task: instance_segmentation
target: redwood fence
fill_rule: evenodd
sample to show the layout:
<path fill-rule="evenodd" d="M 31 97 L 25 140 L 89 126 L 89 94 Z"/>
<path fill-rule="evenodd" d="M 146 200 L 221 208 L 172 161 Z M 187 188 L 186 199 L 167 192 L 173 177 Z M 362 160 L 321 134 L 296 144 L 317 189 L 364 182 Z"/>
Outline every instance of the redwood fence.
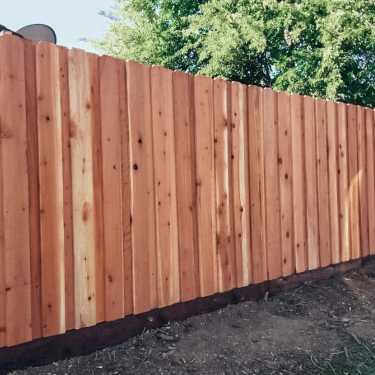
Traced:
<path fill-rule="evenodd" d="M 0 38 L 0 347 L 10 346 L 84 327 L 188 300 L 375 254 L 375 217 L 374 110 L 285 93 L 138 64 L 41 43 L 36 45 L 7 35 Z"/>

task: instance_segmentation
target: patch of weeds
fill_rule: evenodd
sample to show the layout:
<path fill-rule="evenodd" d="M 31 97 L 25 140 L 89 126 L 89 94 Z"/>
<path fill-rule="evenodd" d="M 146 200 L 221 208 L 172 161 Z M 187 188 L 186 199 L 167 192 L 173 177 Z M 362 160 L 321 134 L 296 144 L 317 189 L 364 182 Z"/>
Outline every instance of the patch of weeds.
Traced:
<path fill-rule="evenodd" d="M 353 335 L 352 338 L 352 342 L 348 346 L 343 348 L 343 350 L 339 355 L 335 356 L 333 360 L 325 363 L 322 375 L 375 375 L 375 356 L 374 349 L 368 344 L 362 341 Z"/>

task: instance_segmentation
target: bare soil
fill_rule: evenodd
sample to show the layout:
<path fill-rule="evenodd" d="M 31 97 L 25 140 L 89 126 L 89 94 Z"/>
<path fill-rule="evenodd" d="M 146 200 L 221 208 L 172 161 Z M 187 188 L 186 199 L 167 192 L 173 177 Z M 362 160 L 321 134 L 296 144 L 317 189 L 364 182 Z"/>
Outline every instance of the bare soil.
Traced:
<path fill-rule="evenodd" d="M 271 298 L 266 297 L 257 302 L 245 302 L 230 306 L 212 313 L 193 317 L 181 322 L 170 323 L 160 329 L 147 331 L 115 347 L 110 347 L 87 356 L 73 358 L 51 364 L 47 366 L 30 368 L 6 373 L 17 375 L 25 374 L 52 375 L 78 374 L 82 375 L 121 374 L 245 374 L 280 375 L 284 374 L 365 375 L 375 374 L 375 261 L 371 261 L 361 269 L 324 281 L 306 283 L 295 289 Z"/>

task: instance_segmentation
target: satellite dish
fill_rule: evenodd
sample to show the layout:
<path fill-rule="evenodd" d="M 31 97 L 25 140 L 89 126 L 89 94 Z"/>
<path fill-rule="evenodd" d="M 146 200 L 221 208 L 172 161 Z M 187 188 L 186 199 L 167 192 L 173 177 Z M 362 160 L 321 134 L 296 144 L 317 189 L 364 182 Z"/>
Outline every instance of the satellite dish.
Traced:
<path fill-rule="evenodd" d="M 57 40 L 56 34 L 55 32 L 50 26 L 42 24 L 34 24 L 23 27 L 17 31 L 17 33 L 26 39 L 33 40 L 31 41 L 37 42 L 41 41 L 48 42 L 56 44 Z"/>

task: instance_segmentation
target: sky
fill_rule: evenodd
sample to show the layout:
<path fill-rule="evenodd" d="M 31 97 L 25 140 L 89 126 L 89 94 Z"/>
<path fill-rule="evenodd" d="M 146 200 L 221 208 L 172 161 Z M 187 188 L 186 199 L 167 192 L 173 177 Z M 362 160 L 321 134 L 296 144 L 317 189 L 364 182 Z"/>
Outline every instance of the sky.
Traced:
<path fill-rule="evenodd" d="M 52 27 L 56 32 L 59 45 L 80 48 L 94 52 L 93 47 L 88 43 L 79 40 L 83 38 L 93 39 L 102 37 L 109 25 L 109 21 L 104 17 L 97 14 L 101 10 L 110 10 L 114 3 L 114 0 L 0 0 L 0 23 L 15 31 L 26 25 L 34 23 L 45 23 Z"/>

